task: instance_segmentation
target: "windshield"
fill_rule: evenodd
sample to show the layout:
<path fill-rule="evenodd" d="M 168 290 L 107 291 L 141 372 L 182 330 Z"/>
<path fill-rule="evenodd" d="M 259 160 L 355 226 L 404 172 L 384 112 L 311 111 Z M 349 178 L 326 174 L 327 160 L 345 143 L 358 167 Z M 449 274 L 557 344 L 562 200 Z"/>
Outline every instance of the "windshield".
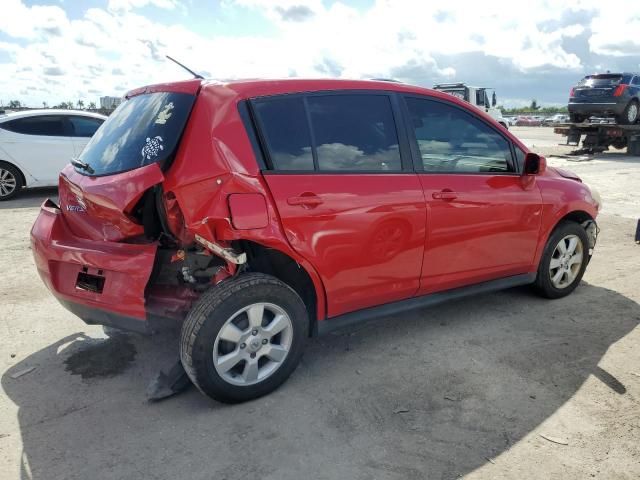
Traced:
<path fill-rule="evenodd" d="M 603 74 L 599 75 L 594 75 L 588 76 L 584 78 L 579 82 L 578 86 L 597 87 L 607 87 L 617 85 L 622 79 L 622 75 L 618 74 Z"/>
<path fill-rule="evenodd" d="M 174 153 L 196 97 L 190 94 L 167 92 L 158 92 L 136 96 L 123 102 L 111 115 L 97 131 L 78 159 L 87 164 L 90 168 L 82 169 L 76 168 L 77 172 L 96 176 L 113 174 L 137 168 L 157 162 L 163 167 Z"/>

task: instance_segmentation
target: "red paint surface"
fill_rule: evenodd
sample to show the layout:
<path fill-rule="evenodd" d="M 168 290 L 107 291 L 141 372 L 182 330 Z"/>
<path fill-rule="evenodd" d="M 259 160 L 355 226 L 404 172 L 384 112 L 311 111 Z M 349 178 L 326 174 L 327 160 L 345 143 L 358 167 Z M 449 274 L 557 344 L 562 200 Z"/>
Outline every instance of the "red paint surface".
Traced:
<path fill-rule="evenodd" d="M 257 229 L 261 229 L 267 227 L 269 220 L 265 199 L 264 195 L 248 193 L 249 194 L 232 194 L 228 196 L 231 219 L 233 227 L 240 230 Z"/>
<path fill-rule="evenodd" d="M 37 270 L 47 287 L 58 297 L 63 299 L 142 320 L 146 320 L 145 303 L 145 289 L 153 266 L 156 250 L 156 244 L 130 244 L 115 242 L 104 242 L 80 238 L 72 233 L 60 211 L 46 201 L 31 231 L 31 244 Z M 88 267 L 88 273 L 96 275 L 100 269 L 105 279 L 104 289 L 101 294 L 90 292 L 76 288 L 76 280 L 83 267 Z"/>
<path fill-rule="evenodd" d="M 324 284 L 328 301 L 328 316 L 333 316 L 380 303 L 386 303 L 410 297 L 419 289 L 425 232 L 425 206 L 423 193 L 417 176 L 409 174 L 381 175 L 377 174 L 333 175 L 273 175 L 265 176 L 277 206 L 288 241 L 294 249 L 317 269 Z M 290 205 L 288 199 L 312 192 L 322 203 L 316 206 Z"/>

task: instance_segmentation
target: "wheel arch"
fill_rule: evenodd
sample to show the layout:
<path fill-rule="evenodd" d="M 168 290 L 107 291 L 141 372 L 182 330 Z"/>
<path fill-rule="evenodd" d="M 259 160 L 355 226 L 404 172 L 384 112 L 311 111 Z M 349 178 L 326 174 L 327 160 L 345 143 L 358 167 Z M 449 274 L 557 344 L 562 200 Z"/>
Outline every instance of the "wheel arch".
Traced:
<path fill-rule="evenodd" d="M 565 221 L 575 222 L 584 227 L 586 222 L 592 222 L 595 226 L 595 216 L 588 212 L 586 209 L 576 208 L 575 209 L 559 213 L 540 237 L 534 263 L 536 269 L 549 239 L 560 224 Z M 597 236 L 597 226 L 591 234 L 587 229 L 587 232 L 591 239 L 592 234 Z M 593 238 L 593 243 L 595 246 L 595 236 Z"/>
<path fill-rule="evenodd" d="M 305 267 L 287 254 L 277 249 L 271 248 L 249 240 L 242 240 L 242 246 L 248 257 L 247 262 L 250 270 L 274 276 L 292 288 L 301 298 L 306 306 L 309 317 L 309 330 L 310 336 L 316 336 L 319 313 L 318 302 L 325 301 L 323 296 L 320 300 L 312 277 Z"/>
<path fill-rule="evenodd" d="M 3 164 L 8 165 L 14 168 L 18 171 L 20 178 L 21 184 L 21 188 L 25 187 L 27 183 L 26 181 L 26 177 L 24 173 L 20 167 L 14 163 L 4 160 L 0 159 L 0 164 Z"/>

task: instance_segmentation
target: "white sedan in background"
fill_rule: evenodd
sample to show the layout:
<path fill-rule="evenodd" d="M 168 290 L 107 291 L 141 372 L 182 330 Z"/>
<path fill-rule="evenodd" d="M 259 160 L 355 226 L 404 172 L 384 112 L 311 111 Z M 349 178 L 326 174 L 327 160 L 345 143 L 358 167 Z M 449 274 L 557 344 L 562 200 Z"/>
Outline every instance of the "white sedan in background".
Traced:
<path fill-rule="evenodd" d="M 57 186 L 59 173 L 71 158 L 79 155 L 95 132 L 102 124 L 107 117 L 96 113 L 81 111 L 47 109 L 43 110 L 30 110 L 0 115 L 0 201 L 12 198 L 24 187 Z"/>

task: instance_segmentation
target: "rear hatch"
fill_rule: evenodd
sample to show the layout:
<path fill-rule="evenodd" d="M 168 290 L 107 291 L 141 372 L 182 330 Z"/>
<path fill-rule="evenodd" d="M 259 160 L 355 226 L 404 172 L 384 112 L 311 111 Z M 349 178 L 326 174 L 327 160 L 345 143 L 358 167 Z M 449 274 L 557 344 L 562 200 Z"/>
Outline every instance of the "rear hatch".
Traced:
<path fill-rule="evenodd" d="M 110 116 L 98 130 L 79 157 L 63 170 L 60 177 L 59 190 L 61 209 L 69 227 L 75 235 L 84 238 L 109 241 L 135 240 L 142 237 L 145 231 L 145 212 L 149 211 L 148 205 L 157 199 L 156 192 L 164 178 L 163 173 L 173 161 L 201 84 L 199 79 L 149 87 L 134 91 Z"/>
<path fill-rule="evenodd" d="M 591 75 L 582 79 L 574 89 L 574 100 L 581 102 L 585 102 L 598 101 L 608 97 L 612 97 L 617 86 L 621 83 L 623 78 L 622 74 L 600 74 L 596 75 Z"/>

